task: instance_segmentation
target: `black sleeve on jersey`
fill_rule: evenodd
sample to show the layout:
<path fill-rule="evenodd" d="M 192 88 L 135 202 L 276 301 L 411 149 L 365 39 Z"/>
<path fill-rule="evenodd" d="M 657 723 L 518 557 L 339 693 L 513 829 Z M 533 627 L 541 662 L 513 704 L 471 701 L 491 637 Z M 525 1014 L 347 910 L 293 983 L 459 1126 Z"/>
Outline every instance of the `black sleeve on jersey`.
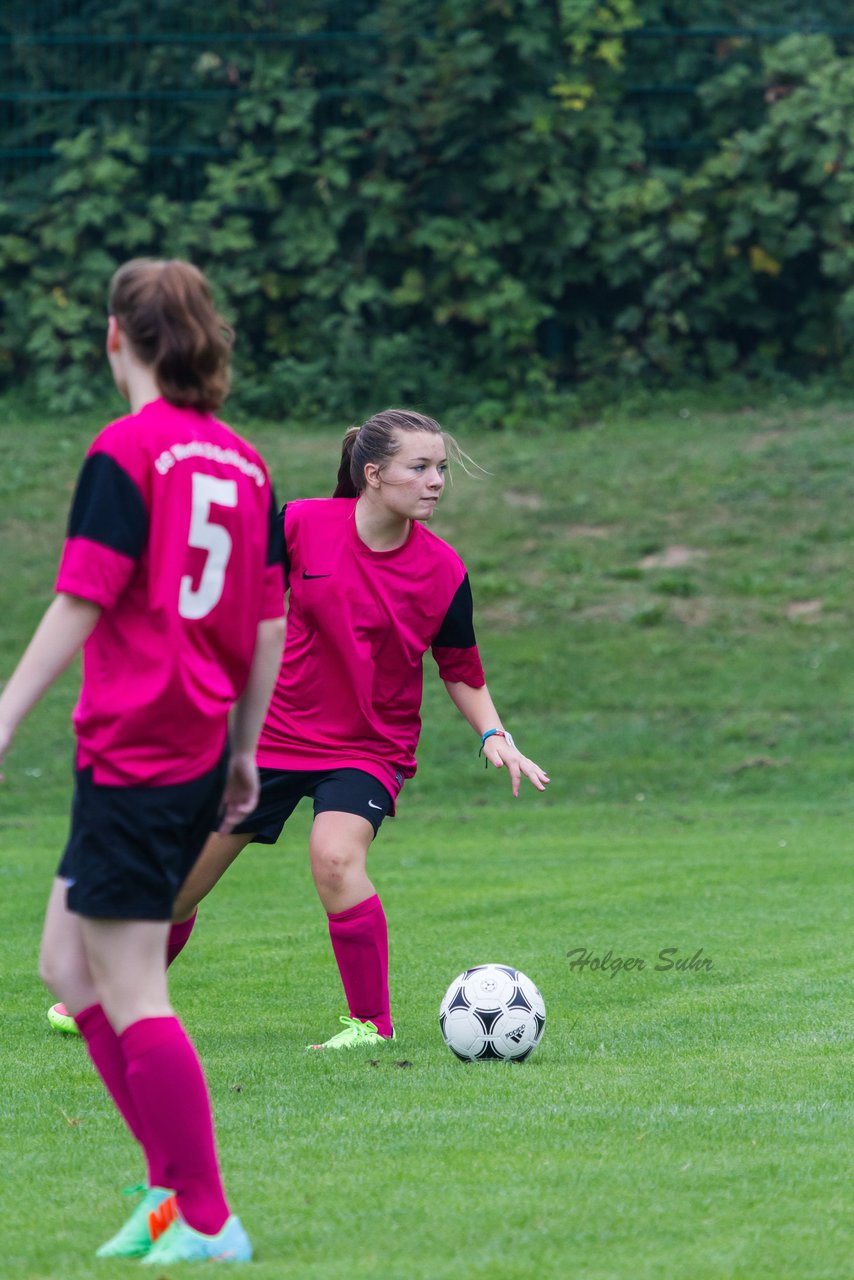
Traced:
<path fill-rule="evenodd" d="M 84 538 L 134 559 L 140 556 L 145 547 L 148 535 L 148 514 L 143 496 L 135 482 L 114 458 L 105 453 L 95 453 L 87 457 L 81 470 L 69 516 L 68 538 Z"/>
<path fill-rule="evenodd" d="M 288 503 L 284 503 L 278 518 L 278 528 L 281 539 L 279 549 L 285 573 L 286 584 L 288 582 L 290 573 L 290 559 L 287 547 L 284 533 L 285 521 L 285 515 Z"/>
<path fill-rule="evenodd" d="M 271 484 L 269 511 L 268 546 L 266 564 L 272 566 L 284 562 L 285 557 L 283 519 L 278 513 L 278 505 L 275 493 Z"/>
<path fill-rule="evenodd" d="M 468 576 L 466 573 L 452 600 L 439 631 L 433 642 L 433 646 L 464 649 L 475 646 L 476 641 L 473 623 L 473 601 Z"/>

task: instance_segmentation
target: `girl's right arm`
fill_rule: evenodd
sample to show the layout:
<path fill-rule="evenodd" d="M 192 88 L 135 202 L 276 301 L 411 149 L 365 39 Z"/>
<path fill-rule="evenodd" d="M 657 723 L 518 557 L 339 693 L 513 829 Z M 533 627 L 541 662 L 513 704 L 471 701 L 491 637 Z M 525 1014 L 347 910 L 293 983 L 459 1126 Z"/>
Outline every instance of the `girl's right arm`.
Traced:
<path fill-rule="evenodd" d="M 46 611 L 30 643 L 0 696 L 0 763 L 3 758 L 19 725 L 43 694 L 66 668 L 93 631 L 101 615 L 101 607 L 83 598 L 65 593 L 59 593 Z"/>

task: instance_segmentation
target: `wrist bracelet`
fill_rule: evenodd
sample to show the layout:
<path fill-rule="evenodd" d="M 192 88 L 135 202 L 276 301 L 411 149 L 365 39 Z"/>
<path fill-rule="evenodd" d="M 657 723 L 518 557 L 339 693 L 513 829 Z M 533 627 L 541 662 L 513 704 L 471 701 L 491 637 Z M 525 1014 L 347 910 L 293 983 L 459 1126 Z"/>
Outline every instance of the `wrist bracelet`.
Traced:
<path fill-rule="evenodd" d="M 481 738 L 481 745 L 478 754 L 479 758 L 482 754 L 486 740 L 492 736 L 502 736 L 511 747 L 515 747 L 515 742 L 511 734 L 507 731 L 503 729 L 494 728 L 485 732 Z M 485 768 L 488 768 L 488 760 L 485 760 Z"/>

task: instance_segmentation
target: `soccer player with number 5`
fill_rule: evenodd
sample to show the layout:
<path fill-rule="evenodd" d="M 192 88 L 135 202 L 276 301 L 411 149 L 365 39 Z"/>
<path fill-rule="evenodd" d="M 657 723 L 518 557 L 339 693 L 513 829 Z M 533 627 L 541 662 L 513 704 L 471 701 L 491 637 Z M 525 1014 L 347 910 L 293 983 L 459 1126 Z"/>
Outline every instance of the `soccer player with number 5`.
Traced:
<path fill-rule="evenodd" d="M 82 648 L 84 681 L 73 719 L 77 740 L 75 788 L 69 838 L 48 903 L 41 953 L 41 975 L 75 1019 L 97 1071 L 148 1162 L 148 1190 L 124 1227 L 97 1251 L 100 1256 L 140 1257 L 150 1266 L 205 1259 L 240 1262 L 251 1258 L 249 1239 L 225 1200 L 215 1145 L 209 1096 L 199 1060 L 169 1001 L 164 962 L 175 897 L 213 828 L 228 833 L 257 804 L 256 744 L 281 661 L 284 630 L 280 523 L 267 468 L 256 451 L 214 416 L 227 394 L 232 333 L 215 311 L 206 278 L 187 262 L 135 260 L 118 269 L 110 288 L 107 353 L 116 386 L 130 404 L 130 413 L 103 429 L 88 450 L 72 505 L 53 601 L 0 698 L 0 762 L 23 718 Z"/>

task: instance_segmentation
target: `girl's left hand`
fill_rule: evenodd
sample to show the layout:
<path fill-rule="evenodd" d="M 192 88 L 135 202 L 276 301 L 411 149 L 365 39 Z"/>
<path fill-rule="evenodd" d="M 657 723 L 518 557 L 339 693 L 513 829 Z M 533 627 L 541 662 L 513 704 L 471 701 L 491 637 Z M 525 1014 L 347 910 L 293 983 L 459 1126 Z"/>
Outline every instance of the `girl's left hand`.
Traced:
<path fill-rule="evenodd" d="M 512 792 L 515 798 L 519 795 L 521 776 L 526 776 L 536 789 L 543 792 L 550 781 L 549 775 L 534 762 L 520 753 L 517 747 L 510 745 L 503 736 L 492 734 L 483 745 L 483 754 L 492 765 L 497 768 L 507 767 L 510 776 Z"/>

